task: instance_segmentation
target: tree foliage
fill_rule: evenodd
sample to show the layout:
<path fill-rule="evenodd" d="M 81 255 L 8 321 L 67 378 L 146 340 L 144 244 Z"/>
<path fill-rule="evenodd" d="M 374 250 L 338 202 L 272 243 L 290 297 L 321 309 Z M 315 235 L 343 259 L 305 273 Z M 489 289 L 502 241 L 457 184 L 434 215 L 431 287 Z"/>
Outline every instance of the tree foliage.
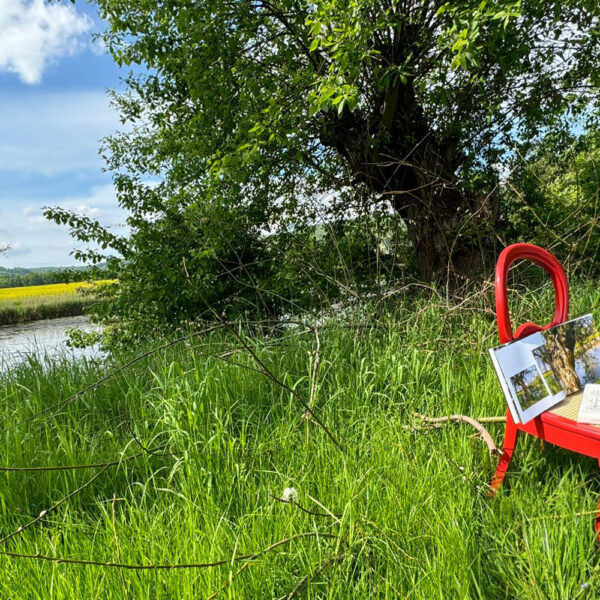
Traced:
<path fill-rule="evenodd" d="M 543 131 L 566 131 L 577 119 L 586 127 L 596 121 L 598 109 L 599 6 L 590 0 L 545 1 L 331 0 L 96 0 L 109 25 L 103 40 L 119 65 L 131 67 L 125 94 L 112 96 L 126 126 L 124 132 L 109 137 L 103 150 L 122 205 L 130 212 L 131 240 L 121 240 L 92 223 L 60 211 L 48 211 L 54 220 L 71 222 L 75 235 L 117 250 L 129 260 L 133 297 L 160 302 L 186 296 L 182 259 L 186 257 L 205 294 L 221 296 L 213 267 L 225 255 L 233 253 L 243 275 L 253 281 L 265 275 L 257 257 L 266 257 L 267 237 L 389 206 L 401 220 L 422 279 L 444 281 L 450 272 L 473 274 L 487 257 L 501 210 L 495 190 L 499 180 L 497 165 L 518 147 L 526 154 Z M 93 254 L 81 258 L 101 259 Z"/>
<path fill-rule="evenodd" d="M 565 263 L 587 277 L 599 275 L 600 235 L 598 224 L 600 217 L 600 138 L 597 130 L 593 129 L 582 135 L 558 135 L 554 132 L 547 135 L 529 154 L 528 161 L 516 156 L 502 192 L 502 229 L 506 238 L 512 241 L 526 241 L 547 247 L 562 257 Z"/>

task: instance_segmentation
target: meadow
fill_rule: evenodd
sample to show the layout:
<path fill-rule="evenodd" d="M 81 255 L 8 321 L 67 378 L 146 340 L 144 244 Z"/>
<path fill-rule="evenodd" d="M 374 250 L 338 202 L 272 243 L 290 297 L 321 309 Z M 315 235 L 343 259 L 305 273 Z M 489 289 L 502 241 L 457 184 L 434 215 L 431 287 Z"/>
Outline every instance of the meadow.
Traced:
<path fill-rule="evenodd" d="M 0 376 L 0 597 L 52 599 L 91 598 L 292 598 L 537 599 L 594 598 L 600 590 L 600 563 L 594 547 L 594 516 L 600 490 L 600 475 L 596 461 L 523 437 L 504 484 L 496 498 L 486 498 L 496 461 L 474 430 L 464 423 L 425 428 L 415 413 L 437 416 L 458 413 L 476 417 L 504 415 L 505 404 L 486 350 L 498 342 L 490 294 L 455 307 L 435 296 L 407 298 L 391 310 L 369 307 L 341 317 L 250 330 L 214 324 L 134 352 L 113 355 L 107 362 L 30 362 Z M 550 294 L 521 299 L 517 320 L 549 314 Z M 578 287 L 572 314 L 585 313 L 599 298 L 594 286 Z M 500 445 L 503 423 L 485 424 Z M 292 503 L 280 501 L 286 487 L 296 489 Z"/>
<path fill-rule="evenodd" d="M 70 282 L 72 283 L 53 284 L 7 288 L 0 288 L 0 325 L 7 325 L 22 322 L 62 317 L 81 315 L 90 301 L 89 297 L 79 294 L 78 290 L 88 288 L 90 284 L 83 282 Z"/>

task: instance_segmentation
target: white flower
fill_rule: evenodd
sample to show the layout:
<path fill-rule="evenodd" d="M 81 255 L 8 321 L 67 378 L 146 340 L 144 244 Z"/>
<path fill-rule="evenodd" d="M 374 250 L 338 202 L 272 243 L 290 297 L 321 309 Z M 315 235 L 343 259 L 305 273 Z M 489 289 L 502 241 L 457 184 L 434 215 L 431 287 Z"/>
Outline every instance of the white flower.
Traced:
<path fill-rule="evenodd" d="M 281 500 L 284 502 L 290 503 L 292 502 L 296 503 L 298 500 L 298 493 L 296 489 L 292 487 L 290 488 L 285 488 L 282 495 Z"/>

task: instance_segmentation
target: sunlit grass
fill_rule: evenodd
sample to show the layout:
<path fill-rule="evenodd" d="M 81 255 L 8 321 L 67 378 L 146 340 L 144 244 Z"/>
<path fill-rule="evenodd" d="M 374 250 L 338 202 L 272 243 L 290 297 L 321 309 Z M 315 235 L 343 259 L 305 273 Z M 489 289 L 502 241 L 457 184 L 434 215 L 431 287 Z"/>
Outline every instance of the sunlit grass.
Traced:
<path fill-rule="evenodd" d="M 530 436 L 522 436 L 504 485 L 493 501 L 485 496 L 497 461 L 466 424 L 455 424 L 428 431 L 412 429 L 413 413 L 503 415 L 506 406 L 486 350 L 498 341 L 489 297 L 485 305 L 465 305 L 459 311 L 422 296 L 354 329 L 348 321 L 333 321 L 319 328 L 319 370 L 314 376 L 317 342 L 313 331 L 292 327 L 266 335 L 255 332 L 245 340 L 282 386 L 255 370 L 258 365 L 232 334 L 221 332 L 187 340 L 141 360 L 115 378 L 64 404 L 63 400 L 107 373 L 110 365 L 57 363 L 43 368 L 34 361 L 0 377 L 0 467 L 87 465 L 124 459 L 39 522 L 0 545 L 2 552 L 149 565 L 228 561 L 214 568 L 135 572 L 80 565 L 57 564 L 0 555 L 0 598 L 211 598 L 288 598 L 300 585 L 298 597 L 316 599 L 565 599 L 598 597 L 600 569 L 592 531 L 600 484 L 598 461 L 541 444 Z M 79 470 L 0 473 L 0 538 L 15 531 L 98 473 L 97 466 Z M 520 304 L 513 322 L 541 321 L 552 296 L 545 294 Z M 574 290 L 572 316 L 584 313 L 599 300 L 595 285 Z M 308 399 L 313 388 L 315 412 L 344 448 L 340 450 L 306 413 L 292 392 Z M 301 533 L 306 535 L 246 562 L 234 560 Z M 274 500 L 290 487 L 297 489 L 299 504 L 316 515 Z M 504 425 L 491 423 L 490 433 L 500 445 Z M 130 355 L 112 358 L 114 366 L 124 363 Z M 227 362 L 214 357 L 224 351 Z"/>

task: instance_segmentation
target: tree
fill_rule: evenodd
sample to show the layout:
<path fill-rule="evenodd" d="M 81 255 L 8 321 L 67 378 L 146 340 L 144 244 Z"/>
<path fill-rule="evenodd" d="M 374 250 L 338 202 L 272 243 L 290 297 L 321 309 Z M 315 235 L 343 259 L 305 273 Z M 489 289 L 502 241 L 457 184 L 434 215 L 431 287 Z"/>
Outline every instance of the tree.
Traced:
<path fill-rule="evenodd" d="M 564 115 L 594 117 L 597 108 L 598 4 L 590 1 L 511 1 L 321 0 L 169 0 L 159 3 L 148 0 L 97 0 L 101 11 L 111 25 L 104 39 L 119 64 L 143 64 L 151 70 L 128 78 L 130 93 L 117 100 L 124 118 L 144 127 L 141 132 L 112 139 L 112 167 L 164 173 L 177 191 L 195 185 L 199 196 L 216 181 L 243 194 L 247 201 L 266 209 L 265 220 L 271 223 L 295 211 L 303 195 L 325 190 L 343 194 L 368 193 L 371 203 L 387 199 L 406 222 L 423 279 L 442 277 L 452 255 L 459 270 L 470 271 L 481 258 L 473 246 L 474 232 L 484 236 L 494 227 L 495 209 L 493 198 L 488 196 L 496 179 L 492 166 L 514 142 L 535 136 L 540 129 L 555 125 Z M 141 204 L 147 189 L 130 190 Z"/>
<path fill-rule="evenodd" d="M 228 222 L 240 223 L 239 212 L 250 235 L 297 230 L 306 224 L 388 205 L 403 221 L 422 279 L 445 282 L 450 272 L 469 276 L 480 268 L 494 240 L 499 210 L 494 189 L 498 182 L 497 163 L 519 143 L 525 150 L 541 131 L 570 127 L 575 119 L 596 120 L 598 105 L 599 6 L 591 0 L 464 0 L 449 2 L 426 0 L 96 0 L 108 27 L 103 41 L 119 65 L 138 65 L 126 79 L 127 91 L 113 98 L 128 129 L 108 139 L 103 150 L 122 204 L 131 214 L 132 240 L 126 241 L 104 235 L 96 225 L 59 210 L 47 214 L 58 221 L 70 221 L 80 239 L 98 239 L 135 261 L 143 236 L 182 221 L 211 233 L 198 242 L 197 255 L 234 242 Z M 90 253 L 80 257 L 101 259 Z"/>
<path fill-rule="evenodd" d="M 512 377 L 513 383 L 517 392 L 517 396 L 522 395 L 523 399 L 522 406 L 526 408 L 532 405 L 536 400 L 532 393 L 530 388 L 529 383 L 526 379 L 525 372 L 520 372 Z"/>

